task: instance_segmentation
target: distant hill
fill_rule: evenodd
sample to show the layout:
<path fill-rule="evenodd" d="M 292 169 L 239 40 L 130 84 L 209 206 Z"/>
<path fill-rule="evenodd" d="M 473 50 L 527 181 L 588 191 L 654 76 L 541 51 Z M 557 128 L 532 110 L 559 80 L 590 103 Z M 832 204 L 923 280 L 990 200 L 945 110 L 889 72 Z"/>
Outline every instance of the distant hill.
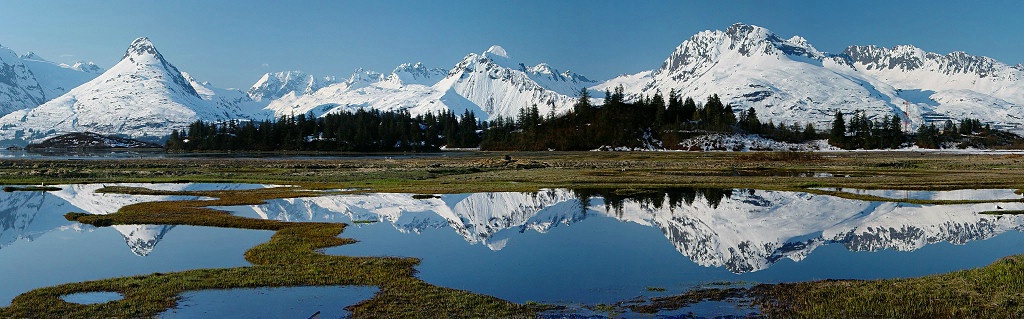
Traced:
<path fill-rule="evenodd" d="M 36 144 L 31 144 L 26 147 L 27 150 L 56 149 L 101 149 L 124 148 L 162 148 L 162 145 L 132 139 L 113 136 L 104 136 L 99 134 L 88 132 L 78 132 L 74 133 L 68 133 L 44 140 L 43 142 Z"/>

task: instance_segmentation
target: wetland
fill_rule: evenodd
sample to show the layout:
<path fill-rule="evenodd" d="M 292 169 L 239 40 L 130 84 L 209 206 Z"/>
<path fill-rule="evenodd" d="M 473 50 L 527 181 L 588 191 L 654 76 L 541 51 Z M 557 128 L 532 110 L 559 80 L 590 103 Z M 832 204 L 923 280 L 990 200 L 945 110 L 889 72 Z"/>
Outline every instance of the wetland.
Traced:
<path fill-rule="evenodd" d="M 4 290 L 3 317 L 148 317 L 200 309 L 201 313 L 226 313 L 260 304 L 259 297 L 293 288 L 289 305 L 313 305 L 292 310 L 296 316 L 312 316 L 311 309 L 356 317 L 528 317 L 579 314 L 625 317 L 674 314 L 821 317 L 827 314 L 886 317 L 1010 316 L 1022 313 L 1019 297 L 1024 291 L 1024 267 L 1021 263 L 1024 216 L 991 212 L 1023 210 L 1021 156 L 1013 154 L 953 154 L 900 152 L 828 153 L 479 153 L 454 157 L 175 159 L 97 160 L 81 161 L 26 159 L 0 160 L 0 177 L 5 185 L 49 185 L 60 189 L 0 193 L 7 204 L 0 261 L 11 262 L 9 273 L 40 279 Z M 115 293 L 124 298 L 91 304 L 68 303 L 62 297 L 91 292 Z M 43 264 L 75 260 L 62 268 L 20 267 L 25 262 Z M 224 293 L 241 303 L 210 304 Z"/>

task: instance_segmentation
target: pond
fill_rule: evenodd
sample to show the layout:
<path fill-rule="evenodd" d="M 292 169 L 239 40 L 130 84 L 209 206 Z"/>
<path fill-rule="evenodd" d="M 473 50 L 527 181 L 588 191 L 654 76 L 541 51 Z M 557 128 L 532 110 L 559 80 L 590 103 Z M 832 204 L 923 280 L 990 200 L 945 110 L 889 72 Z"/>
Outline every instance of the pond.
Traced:
<path fill-rule="evenodd" d="M 809 193 L 735 189 L 680 188 L 642 191 L 546 189 L 538 192 L 504 192 L 435 195 L 378 193 L 271 200 L 265 205 L 221 207 L 240 216 L 298 222 L 317 221 L 353 223 L 342 236 L 358 239 L 359 243 L 324 249 L 327 254 L 361 256 L 404 256 L 421 258 L 417 276 L 433 284 L 485 294 L 517 302 L 535 301 L 569 306 L 570 311 L 587 305 L 682 293 L 695 287 L 732 286 L 825 279 L 864 279 L 912 277 L 983 266 L 1007 255 L 1024 254 L 1024 215 L 993 216 L 978 213 L 998 209 L 1023 210 L 1024 202 L 937 205 L 863 201 Z M 67 221 L 62 216 L 68 212 L 109 214 L 126 205 L 147 201 L 198 199 L 190 196 L 149 196 L 95 193 L 103 184 L 59 186 L 60 191 L 0 193 L 0 271 L 5 278 L 0 288 L 0 306 L 8 305 L 13 297 L 30 289 L 70 282 L 192 269 L 247 266 L 243 252 L 269 239 L 273 232 L 185 226 L 127 225 L 99 228 Z M 290 316 L 308 317 L 316 310 L 329 317 L 343 316 L 342 308 L 373 296 L 374 287 L 294 287 L 190 292 L 185 295 L 186 304 L 164 315 L 185 317 L 226 316 L 237 312 L 271 308 L 271 300 L 290 300 L 282 303 L 312 307 L 283 310 Z M 735 308 L 735 302 L 708 302 L 662 314 L 743 315 L 751 309 Z M 166 190 L 227 190 L 272 187 L 258 184 L 171 184 L 115 184 Z M 928 198 L 991 199 L 1012 198 L 1013 190 L 972 190 L 924 193 Z"/>
<path fill-rule="evenodd" d="M 83 304 L 87 305 L 104 303 L 123 299 L 124 296 L 116 292 L 88 292 L 84 293 L 78 293 L 70 294 L 60 297 L 65 301 L 71 303 Z"/>
<path fill-rule="evenodd" d="M 339 287 L 290 287 L 214 290 L 209 290 L 184 293 L 178 306 L 159 315 L 162 319 L 181 318 L 309 318 L 318 313 L 321 318 L 343 318 L 349 314 L 344 308 L 370 298 L 378 291 L 377 287 L 355 287 L 351 286 Z"/>
<path fill-rule="evenodd" d="M 99 228 L 68 221 L 62 216 L 69 212 L 84 212 L 96 214 L 110 214 L 125 205 L 147 201 L 195 198 L 179 196 L 141 196 L 94 193 L 104 185 L 64 185 L 59 192 L 0 192 L 0 272 L 4 278 L 0 290 L 0 306 L 7 306 L 15 296 L 33 289 L 64 283 L 161 272 L 169 272 L 200 268 L 224 268 L 250 265 L 242 258 L 245 250 L 268 240 L 273 232 L 186 226 L 148 225 L 121 225 Z M 173 190 L 250 188 L 258 186 L 241 184 L 130 184 L 130 185 Z"/>
<path fill-rule="evenodd" d="M 876 196 L 885 198 L 898 199 L 931 200 L 949 200 L 953 201 L 962 200 L 992 200 L 1015 199 L 1024 199 L 1020 190 L 1014 189 L 969 189 L 938 191 L 916 190 L 895 190 L 873 189 L 833 188 L 820 188 L 818 189 L 844 192 L 854 194 L 859 194 Z"/>
<path fill-rule="evenodd" d="M 1023 216 L 996 216 L 978 213 L 994 209 L 998 204 L 916 205 L 901 203 L 860 201 L 807 193 L 753 190 L 707 189 L 672 189 L 653 192 L 580 191 L 553 189 L 532 193 L 482 193 L 441 195 L 432 197 L 409 194 L 362 194 L 274 200 L 265 205 L 222 208 L 243 216 L 290 221 L 356 222 L 342 234 L 362 242 L 326 249 L 325 253 L 358 256 L 408 256 L 422 258 L 418 276 L 433 284 L 482 293 L 517 302 L 533 301 L 566 304 L 592 304 L 679 293 L 695 287 L 723 283 L 742 285 L 824 279 L 863 279 L 912 277 L 983 266 L 1005 256 L 1024 253 Z M 1024 209 L 1024 203 L 998 203 L 1005 209 Z"/>

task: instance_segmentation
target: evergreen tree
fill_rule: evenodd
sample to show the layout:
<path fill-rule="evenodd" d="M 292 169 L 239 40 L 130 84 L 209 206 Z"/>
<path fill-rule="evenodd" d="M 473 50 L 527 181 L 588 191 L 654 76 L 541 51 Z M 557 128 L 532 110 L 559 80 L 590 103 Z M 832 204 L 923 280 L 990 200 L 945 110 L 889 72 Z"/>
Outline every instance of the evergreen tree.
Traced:
<path fill-rule="evenodd" d="M 682 108 L 683 104 L 682 99 L 678 95 L 674 88 L 670 90 L 665 114 L 666 122 L 677 125 L 682 121 L 683 112 Z"/>
<path fill-rule="evenodd" d="M 666 107 L 665 102 L 663 97 L 659 92 L 654 95 L 651 99 L 649 106 L 653 108 L 655 113 L 654 118 L 654 124 L 655 128 L 660 128 L 671 122 L 667 120 L 666 111 Z"/>
<path fill-rule="evenodd" d="M 751 106 L 746 112 L 742 112 L 738 122 L 739 127 L 746 132 L 756 134 L 761 133 L 761 128 L 762 124 L 758 118 L 755 109 Z"/>
<path fill-rule="evenodd" d="M 807 141 L 814 140 L 818 138 L 818 135 L 817 131 L 812 123 L 807 123 L 803 131 L 801 138 L 802 141 Z"/>
<path fill-rule="evenodd" d="M 592 108 L 590 101 L 590 94 L 586 88 L 582 88 L 580 91 L 580 95 L 577 101 L 574 105 L 573 109 L 575 114 L 585 116 L 589 115 Z"/>
<path fill-rule="evenodd" d="M 830 132 L 829 137 L 829 144 L 842 148 L 845 147 L 846 141 L 846 126 L 844 118 L 842 113 L 838 109 L 835 113 Z"/>
<path fill-rule="evenodd" d="M 697 114 L 698 108 L 695 102 L 691 97 L 687 97 L 683 103 L 681 109 L 681 122 L 687 122 L 692 121 L 697 119 Z"/>
<path fill-rule="evenodd" d="M 933 124 L 921 125 L 917 132 L 917 136 L 916 143 L 919 147 L 924 148 L 939 148 L 939 131 L 937 127 Z"/>

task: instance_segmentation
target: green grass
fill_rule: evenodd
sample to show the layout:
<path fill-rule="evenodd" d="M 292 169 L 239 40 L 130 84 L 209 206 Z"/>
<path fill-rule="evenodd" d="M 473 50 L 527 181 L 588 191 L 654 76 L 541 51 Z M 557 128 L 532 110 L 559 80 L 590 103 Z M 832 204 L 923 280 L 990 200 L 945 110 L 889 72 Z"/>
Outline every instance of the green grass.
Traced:
<path fill-rule="evenodd" d="M 547 306 L 516 304 L 492 297 L 431 285 L 414 277 L 414 267 L 420 260 L 412 258 L 328 256 L 318 252 L 323 248 L 354 243 L 352 239 L 338 238 L 347 225 L 334 223 L 294 223 L 244 218 L 210 209 L 205 206 L 255 205 L 272 198 L 312 196 L 323 193 L 289 188 L 276 188 L 241 191 L 181 192 L 156 191 L 138 188 L 110 187 L 101 191 L 140 194 L 166 194 L 218 197 L 213 201 L 179 201 L 144 203 L 126 206 L 112 215 L 67 214 L 67 218 L 99 226 L 115 224 L 153 224 L 190 225 L 272 230 L 276 231 L 272 239 L 245 252 L 245 257 L 253 266 L 224 269 L 204 269 L 66 284 L 34 290 L 16 297 L 9 307 L 0 309 L 0 318 L 91 318 L 102 317 L 125 318 L 152 317 L 175 305 L 181 293 L 195 290 L 257 287 L 354 285 L 379 287 L 380 291 L 371 299 L 350 307 L 353 317 L 359 318 L 440 316 L 453 318 L 506 317 L 533 317 Z M 123 294 L 125 299 L 97 305 L 79 305 L 65 302 L 58 297 L 72 292 L 114 291 Z"/>
<path fill-rule="evenodd" d="M 0 181 L 5 184 L 48 185 L 71 183 L 154 182 L 228 182 L 297 185 L 302 187 L 228 191 L 173 192 L 113 186 L 100 191 L 133 194 L 206 196 L 215 201 L 172 201 L 129 205 L 110 215 L 67 214 L 68 219 L 99 226 L 122 224 L 167 224 L 275 230 L 272 240 L 248 250 L 244 256 L 253 266 L 224 269 L 203 269 L 65 284 L 34 290 L 18 296 L 9 307 L 0 309 L 0 317 L 121 318 L 151 317 L 175 305 L 181 292 L 209 289 L 322 285 L 374 286 L 381 288 L 373 298 L 350 307 L 354 317 L 530 317 L 551 307 L 534 303 L 518 304 L 483 295 L 431 285 L 415 278 L 415 258 L 327 256 L 318 252 L 323 248 L 355 242 L 341 237 L 346 225 L 325 223 L 293 223 L 245 218 L 206 208 L 210 206 L 258 205 L 269 199 L 339 194 L 319 190 L 348 189 L 352 192 L 398 192 L 433 195 L 441 192 L 532 191 L 542 188 L 618 189 L 617 195 L 642 194 L 651 190 L 678 187 L 717 188 L 749 188 L 808 192 L 853 199 L 938 204 L 973 203 L 979 201 L 919 201 L 894 199 L 808 188 L 812 187 L 942 190 L 969 188 L 1024 188 L 1024 156 L 993 156 L 870 152 L 866 153 L 631 153 L 607 152 L 553 153 L 513 153 L 516 163 L 543 163 L 524 169 L 503 160 L 505 153 L 482 152 L 453 160 L 439 157 L 384 161 L 349 159 L 285 160 L 243 159 L 181 159 L 66 161 L 36 160 L 0 160 Z M 1014 256 L 980 269 L 912 279 L 865 281 L 828 281 L 756 286 L 752 288 L 708 288 L 639 303 L 620 303 L 594 307 L 612 315 L 626 309 L 647 313 L 707 300 L 750 297 L 772 317 L 891 317 L 924 318 L 1023 317 L 1024 297 L 1024 257 Z M 124 300 L 90 306 L 67 303 L 59 299 L 62 294 L 110 290 L 124 294 Z M 838 177 L 817 178 L 806 176 L 806 172 L 828 172 Z"/>
<path fill-rule="evenodd" d="M 858 281 L 854 280 L 836 280 L 757 286 L 752 289 L 762 310 L 771 317 L 802 318 L 830 318 L 834 317 L 855 318 L 1024 318 L 1024 256 L 1011 256 L 1000 260 L 986 267 L 918 278 L 904 279 Z"/>

